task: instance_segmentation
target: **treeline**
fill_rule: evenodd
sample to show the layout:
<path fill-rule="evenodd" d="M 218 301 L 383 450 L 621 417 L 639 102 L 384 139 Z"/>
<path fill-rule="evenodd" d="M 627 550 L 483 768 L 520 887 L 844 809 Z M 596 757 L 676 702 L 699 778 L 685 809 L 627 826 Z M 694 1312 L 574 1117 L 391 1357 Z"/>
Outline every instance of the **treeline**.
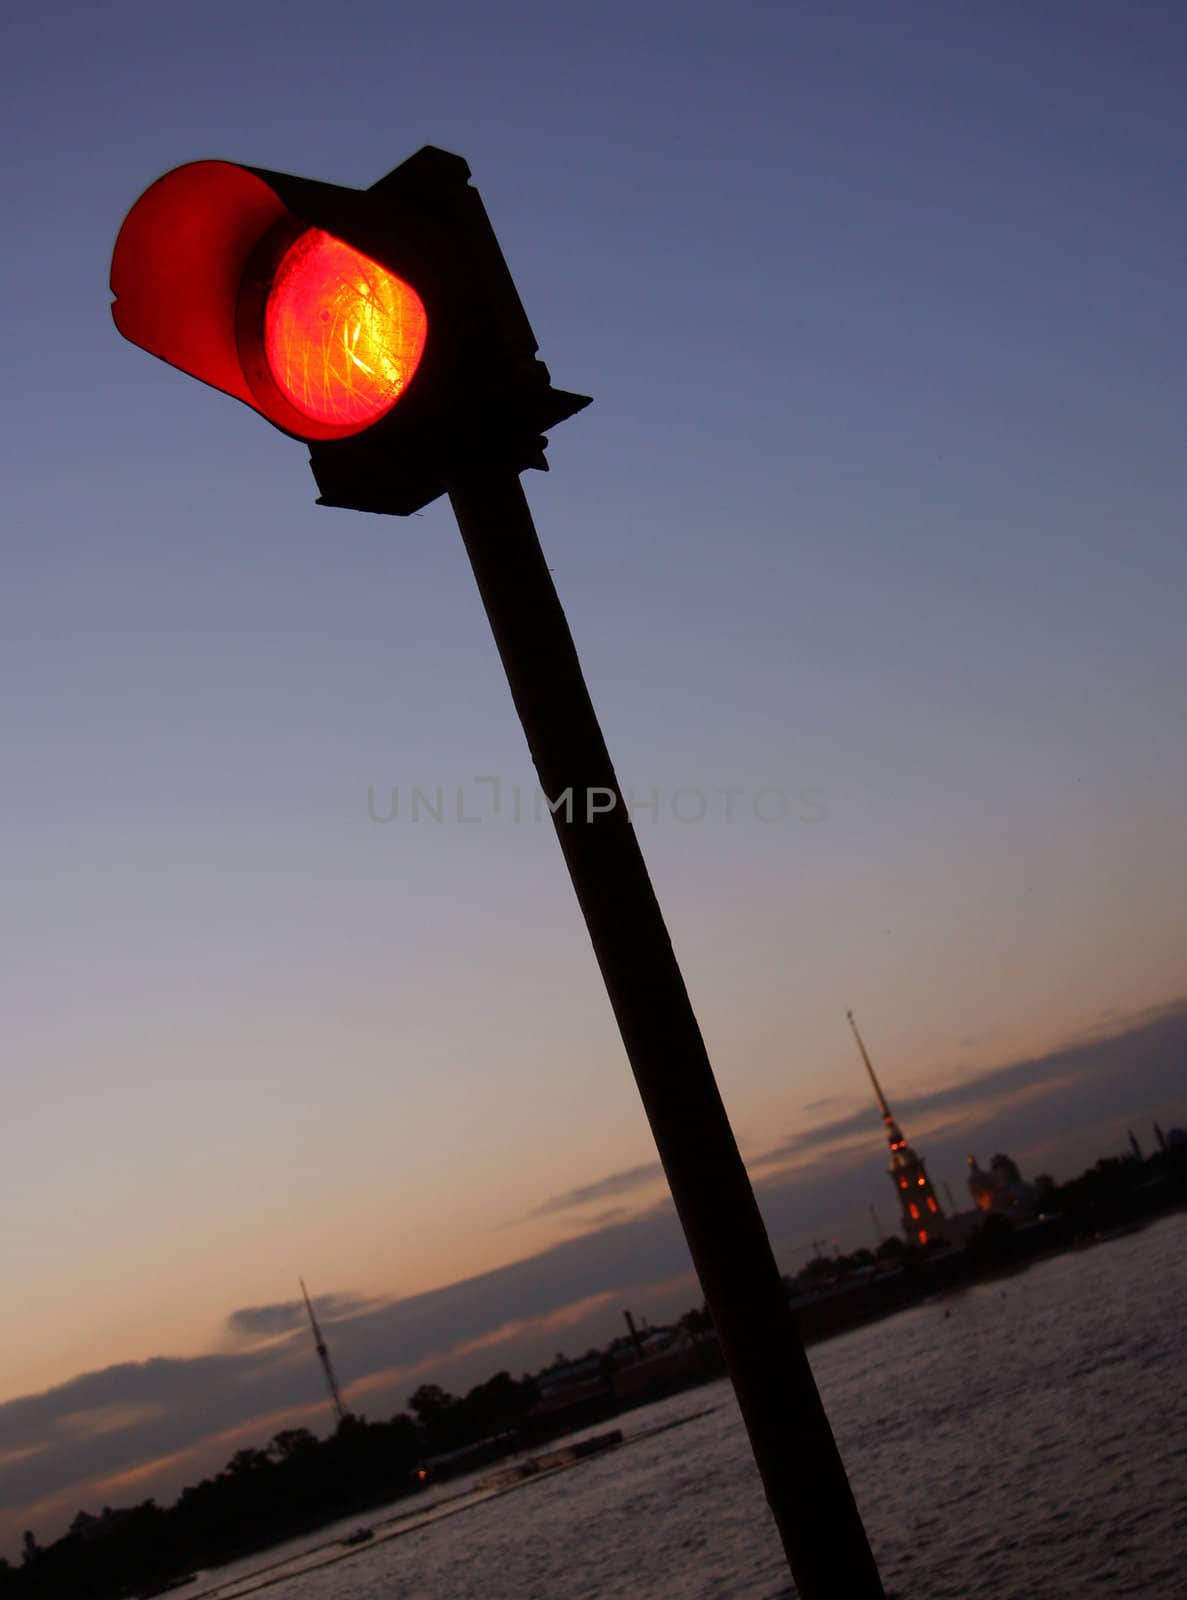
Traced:
<path fill-rule="evenodd" d="M 1057 1210 L 1068 1218 L 1077 1236 L 1084 1237 L 1132 1222 L 1138 1222 L 1187 1201 L 1187 1146 L 1177 1129 L 1171 1133 L 1176 1142 L 1142 1159 L 1134 1155 L 1117 1158 L 1102 1158 L 1078 1177 L 1060 1186 L 1051 1184 L 1044 1197 L 1044 1208 Z"/>
<path fill-rule="evenodd" d="M 525 1417 L 537 1401 L 534 1382 L 501 1372 L 459 1398 L 434 1385 L 423 1385 L 409 1400 L 410 1411 L 374 1424 L 348 1414 L 331 1437 L 321 1440 L 304 1428 L 281 1431 L 263 1449 L 240 1449 L 219 1473 L 184 1490 L 173 1505 L 163 1509 L 151 1499 L 131 1508 L 78 1513 L 66 1535 L 43 1549 L 28 1532 L 19 1566 L 0 1561 L 0 1600 L 125 1600 L 194 1570 L 216 1566 L 422 1488 L 426 1482 L 518 1447 Z"/>

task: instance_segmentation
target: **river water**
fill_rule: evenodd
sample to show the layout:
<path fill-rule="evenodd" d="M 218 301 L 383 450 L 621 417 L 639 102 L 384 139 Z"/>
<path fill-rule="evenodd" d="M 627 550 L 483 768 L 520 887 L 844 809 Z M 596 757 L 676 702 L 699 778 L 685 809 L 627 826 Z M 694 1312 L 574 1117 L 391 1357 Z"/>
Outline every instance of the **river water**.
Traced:
<path fill-rule="evenodd" d="M 813 1349 L 810 1356 L 888 1592 L 907 1600 L 1081 1600 L 1094 1594 L 1176 1600 L 1187 1596 L 1187 1215 L 1175 1214 L 1146 1229 L 1033 1265 L 1021 1272 L 938 1298 Z M 335 1531 L 202 1578 L 184 1595 L 304 1600 L 788 1600 L 794 1594 L 729 1385 L 720 1382 L 619 1418 L 626 1445 L 498 1496 L 473 1491 L 467 1479 L 370 1516 L 375 1541 L 347 1553 L 334 1543 Z"/>

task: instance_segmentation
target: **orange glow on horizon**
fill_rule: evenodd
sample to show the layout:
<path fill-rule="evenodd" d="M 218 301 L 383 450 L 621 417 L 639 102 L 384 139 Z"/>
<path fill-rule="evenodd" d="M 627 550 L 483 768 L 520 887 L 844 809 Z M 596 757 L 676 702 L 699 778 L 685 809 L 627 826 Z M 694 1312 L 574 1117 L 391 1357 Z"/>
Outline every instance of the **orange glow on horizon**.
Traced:
<path fill-rule="evenodd" d="M 428 320 L 420 297 L 410 285 L 342 241 L 318 229 L 308 229 L 287 249 L 276 271 L 264 312 L 264 349 L 270 373 L 283 395 L 304 417 L 356 432 L 374 423 L 394 405 L 414 376 L 425 347 Z"/>

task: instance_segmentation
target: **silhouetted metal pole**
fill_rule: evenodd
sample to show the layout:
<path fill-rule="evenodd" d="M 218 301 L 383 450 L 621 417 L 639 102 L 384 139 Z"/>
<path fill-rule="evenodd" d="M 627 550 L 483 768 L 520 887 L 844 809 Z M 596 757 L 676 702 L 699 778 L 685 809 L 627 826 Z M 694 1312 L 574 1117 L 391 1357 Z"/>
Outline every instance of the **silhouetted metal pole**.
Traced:
<path fill-rule="evenodd" d="M 543 791 L 554 808 L 554 822 L 743 1416 L 801 1600 L 883 1600 L 881 1581 L 785 1293 L 751 1186 L 725 1113 L 704 1044 L 582 674 L 570 632 L 544 559 L 517 475 L 494 467 L 451 484 L 450 496 Z"/>

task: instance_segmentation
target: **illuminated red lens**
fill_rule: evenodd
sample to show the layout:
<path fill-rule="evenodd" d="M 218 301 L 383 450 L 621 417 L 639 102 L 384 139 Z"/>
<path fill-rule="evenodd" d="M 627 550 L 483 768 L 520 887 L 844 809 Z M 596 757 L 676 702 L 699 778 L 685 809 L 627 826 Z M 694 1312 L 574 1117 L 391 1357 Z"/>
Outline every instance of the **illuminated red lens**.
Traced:
<path fill-rule="evenodd" d="M 355 432 L 375 422 L 394 405 L 413 377 L 426 344 L 427 320 L 423 304 L 413 287 L 345 243 L 320 230 L 310 229 L 299 237 L 281 259 L 268 294 L 264 319 L 265 356 L 273 379 L 288 400 L 304 417 Z"/>

